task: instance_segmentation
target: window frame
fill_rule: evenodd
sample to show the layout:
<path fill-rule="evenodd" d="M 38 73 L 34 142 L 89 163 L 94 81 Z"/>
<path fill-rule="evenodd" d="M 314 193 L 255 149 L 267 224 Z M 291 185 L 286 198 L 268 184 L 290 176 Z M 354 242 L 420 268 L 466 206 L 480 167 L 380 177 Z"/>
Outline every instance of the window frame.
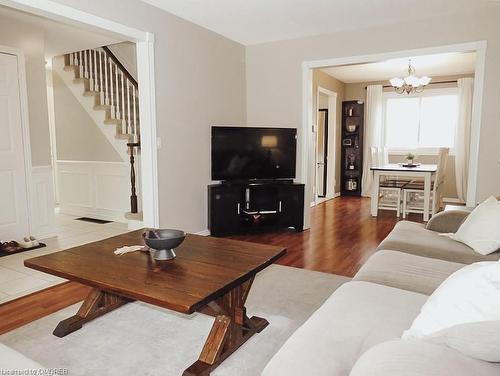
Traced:
<path fill-rule="evenodd" d="M 387 101 L 391 98 L 400 98 L 403 96 L 410 98 L 419 98 L 446 95 L 458 95 L 458 86 L 439 88 L 430 89 L 426 88 L 423 92 L 408 95 L 406 94 L 399 94 L 394 91 L 384 91 L 383 96 L 382 123 L 383 124 L 382 131 L 382 135 L 385 147 L 387 141 L 386 134 L 386 121 Z M 391 148 L 387 147 L 388 153 L 396 155 L 403 155 L 411 152 L 420 155 L 439 155 L 439 148 L 432 147 L 426 148 Z M 450 149 L 450 155 L 454 155 L 455 153 L 453 145 Z M 420 125 L 418 132 L 420 135 Z"/>

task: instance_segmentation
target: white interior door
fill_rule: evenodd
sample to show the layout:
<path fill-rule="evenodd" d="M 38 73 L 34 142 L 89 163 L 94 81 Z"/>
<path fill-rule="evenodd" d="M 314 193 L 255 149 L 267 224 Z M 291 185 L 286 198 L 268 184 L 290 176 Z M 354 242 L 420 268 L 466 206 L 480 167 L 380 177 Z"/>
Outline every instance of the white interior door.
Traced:
<path fill-rule="evenodd" d="M 0 240 L 4 241 L 21 239 L 29 233 L 28 201 L 26 184 L 25 165 L 19 84 L 18 77 L 18 64 L 16 56 L 0 53 Z"/>

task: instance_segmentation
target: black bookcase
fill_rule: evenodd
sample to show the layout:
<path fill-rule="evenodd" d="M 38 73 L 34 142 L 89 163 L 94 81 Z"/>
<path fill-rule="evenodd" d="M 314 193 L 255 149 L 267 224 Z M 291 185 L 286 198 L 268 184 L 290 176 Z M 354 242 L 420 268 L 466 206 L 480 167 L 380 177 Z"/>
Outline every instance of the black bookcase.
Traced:
<path fill-rule="evenodd" d="M 304 184 L 277 182 L 266 182 L 264 183 L 248 183 L 214 184 L 208 186 L 208 215 L 209 229 L 212 236 L 216 236 L 267 231 L 291 227 L 298 231 L 303 231 L 304 205 Z"/>
<path fill-rule="evenodd" d="M 363 166 L 363 144 L 364 122 L 364 101 L 344 101 L 342 104 L 342 128 L 341 133 L 342 137 L 341 144 L 341 195 L 361 196 L 361 181 Z"/>

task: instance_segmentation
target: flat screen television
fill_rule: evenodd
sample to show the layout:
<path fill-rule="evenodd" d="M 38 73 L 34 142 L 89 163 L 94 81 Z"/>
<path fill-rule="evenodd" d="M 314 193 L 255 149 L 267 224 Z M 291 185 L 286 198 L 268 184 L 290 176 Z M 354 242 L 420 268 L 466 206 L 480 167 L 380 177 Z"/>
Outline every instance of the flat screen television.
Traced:
<path fill-rule="evenodd" d="M 293 128 L 236 127 L 218 126 L 212 126 L 211 166 L 212 180 L 233 181 L 278 179 L 294 179 L 296 174 L 297 129 Z"/>

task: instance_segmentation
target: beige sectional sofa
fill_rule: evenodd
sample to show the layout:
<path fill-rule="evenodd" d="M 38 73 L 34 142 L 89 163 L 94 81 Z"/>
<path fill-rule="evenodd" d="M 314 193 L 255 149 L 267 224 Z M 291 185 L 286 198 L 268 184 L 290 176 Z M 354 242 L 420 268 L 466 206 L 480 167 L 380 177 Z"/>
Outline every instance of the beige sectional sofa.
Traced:
<path fill-rule="evenodd" d="M 468 263 L 486 259 L 464 245 L 439 234 L 438 230 L 444 232 L 456 232 L 467 213 L 446 212 L 436 215 L 427 226 L 402 220 L 381 244 L 378 251 L 369 259 L 352 280 L 339 288 L 287 341 L 271 360 L 263 372 L 263 376 L 299 375 L 330 376 L 419 376 L 442 375 L 467 376 L 474 375 L 489 376 L 500 375 L 500 364 L 476 360 L 448 347 L 415 340 L 411 341 L 400 339 L 403 332 L 410 327 L 428 297 L 448 276 Z M 498 260 L 499 253 L 485 258 Z"/>

